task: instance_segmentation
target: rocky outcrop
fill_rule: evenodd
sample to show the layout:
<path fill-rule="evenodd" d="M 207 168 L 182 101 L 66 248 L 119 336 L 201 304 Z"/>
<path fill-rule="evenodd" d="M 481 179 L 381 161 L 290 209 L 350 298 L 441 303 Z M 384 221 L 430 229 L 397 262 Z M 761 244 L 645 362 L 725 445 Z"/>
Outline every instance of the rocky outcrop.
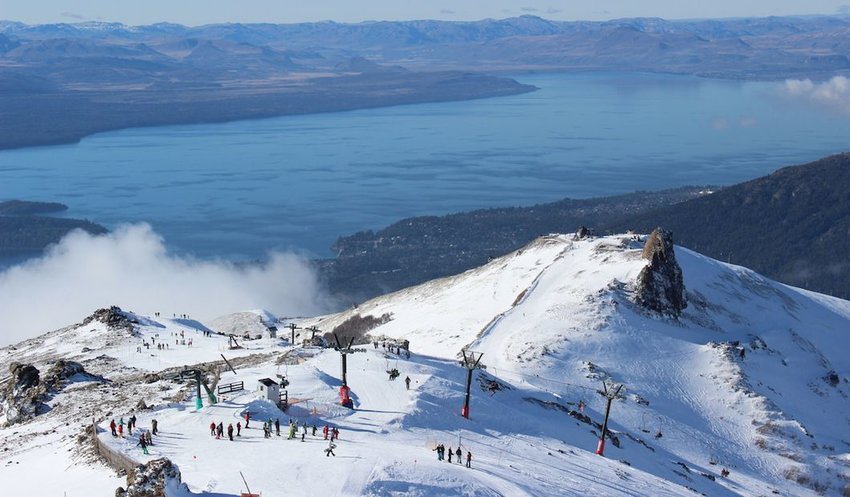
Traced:
<path fill-rule="evenodd" d="M 11 380 L 0 394 L 3 399 L 2 408 L 6 415 L 7 424 L 15 424 L 29 419 L 49 410 L 47 402 L 53 394 L 58 393 L 71 381 L 106 381 L 102 377 L 87 373 L 81 364 L 73 361 L 59 360 L 52 365 L 42 378 L 39 371 L 34 365 L 15 363 L 10 364 Z"/>
<path fill-rule="evenodd" d="M 112 306 L 108 308 L 97 309 L 94 313 L 83 320 L 82 325 L 86 325 L 94 321 L 98 321 L 105 324 L 109 327 L 115 329 L 124 329 L 133 330 L 133 324 L 138 322 L 136 319 L 132 318 L 130 314 L 126 313 L 116 306 Z"/>
<path fill-rule="evenodd" d="M 138 466 L 127 474 L 127 489 L 120 487 L 115 491 L 115 497 L 165 497 L 167 488 L 172 492 L 179 489 L 183 493 L 188 494 L 188 489 L 181 481 L 181 474 L 178 468 L 168 458 L 160 458 Z"/>
<path fill-rule="evenodd" d="M 686 307 L 687 303 L 682 271 L 675 258 L 673 241 L 671 232 L 656 228 L 648 238 L 643 250 L 642 257 L 650 262 L 640 272 L 637 279 L 635 297 L 636 302 L 645 308 L 670 317 L 678 317 Z"/>
<path fill-rule="evenodd" d="M 48 409 L 44 402 L 46 395 L 46 386 L 41 382 L 39 370 L 30 364 L 11 363 L 10 367 L 11 379 L 2 393 L 3 397 L 3 410 L 6 415 L 6 424 L 15 424 L 30 419 Z"/>

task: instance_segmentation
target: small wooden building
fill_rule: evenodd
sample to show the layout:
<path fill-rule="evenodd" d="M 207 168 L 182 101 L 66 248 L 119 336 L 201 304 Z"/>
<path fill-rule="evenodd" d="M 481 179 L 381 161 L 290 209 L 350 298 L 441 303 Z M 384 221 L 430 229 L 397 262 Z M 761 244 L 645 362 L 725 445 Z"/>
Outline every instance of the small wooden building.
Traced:
<path fill-rule="evenodd" d="M 262 392 L 265 399 L 277 405 L 280 403 L 280 387 L 277 382 L 269 378 L 263 378 L 258 380 L 257 391 Z"/>

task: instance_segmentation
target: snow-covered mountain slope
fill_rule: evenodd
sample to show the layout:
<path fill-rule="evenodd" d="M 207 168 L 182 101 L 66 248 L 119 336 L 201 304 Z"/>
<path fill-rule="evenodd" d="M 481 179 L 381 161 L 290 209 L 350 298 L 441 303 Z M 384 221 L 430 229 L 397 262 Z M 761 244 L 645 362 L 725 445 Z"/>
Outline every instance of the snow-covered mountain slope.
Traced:
<path fill-rule="evenodd" d="M 846 466 L 850 443 L 850 406 L 848 382 L 850 339 L 850 303 L 775 283 L 744 268 L 721 263 L 682 248 L 677 249 L 690 305 L 678 320 L 663 318 L 634 304 L 633 283 L 647 261 L 641 257 L 642 244 L 629 235 L 580 240 L 559 236 L 541 238 L 524 249 L 459 276 L 438 280 L 370 301 L 353 310 L 317 321 L 323 329 L 330 329 L 354 315 L 392 315 L 392 321 L 372 330 L 371 334 L 410 340 L 412 350 L 444 358 L 457 358 L 462 347 L 481 353 L 489 375 L 531 391 L 551 393 L 572 406 L 580 400 L 601 411 L 605 399 L 595 392 L 606 378 L 625 385 L 625 401 L 615 404 L 612 428 L 646 439 L 669 457 L 708 470 L 712 461 L 768 482 L 781 482 L 789 478 L 817 487 L 842 481 L 836 474 L 850 474 Z"/>
<path fill-rule="evenodd" d="M 208 332 L 215 327 L 187 320 L 142 317 L 122 312 L 100 312 L 94 319 L 0 350 L 1 361 L 33 364 L 49 379 L 58 359 L 78 361 L 89 372 L 50 382 L 36 417 L 0 429 L 0 483 L 11 494 L 28 492 L 42 460 L 65 471 L 59 477 L 39 482 L 40 495 L 112 495 L 120 482 L 89 450 L 82 428 L 97 420 L 101 444 L 142 463 L 166 456 L 179 467 L 188 489 L 170 486 L 167 495 L 236 495 L 245 490 L 239 472 L 263 495 L 713 495 L 847 495 L 850 478 L 850 359 L 850 303 L 780 285 L 751 272 L 677 247 L 689 304 L 678 318 L 660 315 L 635 303 L 636 278 L 647 265 L 641 242 L 631 235 L 580 239 L 552 235 L 475 270 L 380 297 L 346 312 L 300 322 L 328 331 L 358 315 L 390 318 L 370 331 L 373 340 L 408 339 L 412 353 L 409 359 L 368 343 L 348 357 L 348 380 L 355 409 L 339 407 L 340 355 L 332 349 L 291 347 L 286 339 L 245 340 L 232 350 L 227 337 Z M 196 363 L 212 384 L 243 383 L 246 389 L 222 395 L 217 404 L 195 409 L 193 381 L 180 380 L 175 373 Z M 112 438 L 107 423 L 133 412 L 145 430 L 155 417 L 160 426 L 149 455 L 143 455 L 135 437 Z M 485 369 L 474 373 L 470 419 L 461 417 L 467 371 L 456 362 L 462 347 L 483 354 Z M 594 454 L 607 401 L 599 392 L 603 380 L 624 385 L 610 412 L 611 438 L 602 457 Z M 285 414 L 256 391 L 257 379 L 287 377 L 290 406 Z M 246 410 L 253 414 L 251 426 L 232 442 L 210 436 L 209 423 L 237 424 Z M 437 460 L 432 448 L 438 443 L 473 452 L 472 468 Z M 342 430 L 334 456 L 325 456 L 321 427 L 327 423 Z M 317 434 L 285 440 L 288 419 L 320 427 Z M 268 418 L 280 419 L 282 436 L 265 439 L 259 427 Z M 9 398 L 8 368 L 2 366 L 0 395 Z M 402 378 L 390 382 L 386 371 L 398 368 Z M 236 369 L 235 374 L 221 361 L 223 353 Z"/>

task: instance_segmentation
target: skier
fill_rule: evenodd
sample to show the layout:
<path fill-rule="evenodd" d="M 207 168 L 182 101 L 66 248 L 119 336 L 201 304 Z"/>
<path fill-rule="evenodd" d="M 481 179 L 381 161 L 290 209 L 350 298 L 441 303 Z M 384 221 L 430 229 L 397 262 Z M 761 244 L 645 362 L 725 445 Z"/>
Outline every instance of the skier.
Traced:
<path fill-rule="evenodd" d="M 462 456 L 462 452 L 460 447 L 458 446 L 455 453 L 457 459 L 457 463 L 460 464 L 463 462 L 461 460 Z"/>
<path fill-rule="evenodd" d="M 332 430 L 332 435 L 331 440 L 338 440 L 339 436 L 339 431 L 335 426 Z"/>
<path fill-rule="evenodd" d="M 246 421 L 245 426 L 246 430 L 249 426 L 250 416 L 250 412 L 248 411 L 246 411 L 244 416 Z"/>
<path fill-rule="evenodd" d="M 221 421 L 216 428 L 217 438 L 219 438 L 219 439 L 223 437 L 224 433 L 223 423 Z"/>
<path fill-rule="evenodd" d="M 241 422 L 237 422 L 236 429 L 237 427 L 237 436 L 241 436 L 241 431 L 242 425 L 241 427 Z"/>
<path fill-rule="evenodd" d="M 133 424 L 133 417 L 129 418 L 127 423 L 128 435 L 131 436 L 132 436 Z"/>
<path fill-rule="evenodd" d="M 210 424 L 210 428 L 211 436 L 215 436 L 216 426 L 214 422 L 211 422 Z"/>
<path fill-rule="evenodd" d="M 152 431 L 153 435 L 156 435 L 158 431 L 158 423 L 156 419 L 152 419 L 151 423 Z"/>
<path fill-rule="evenodd" d="M 113 437 L 117 437 L 116 428 L 117 425 L 114 419 L 113 418 L 110 422 L 109 426 Z"/>
<path fill-rule="evenodd" d="M 405 378 L 406 388 L 409 390 L 411 380 L 409 376 L 408 376 Z"/>
<path fill-rule="evenodd" d="M 264 438 L 269 438 L 270 436 L 270 431 L 267 425 L 266 426 L 265 422 L 263 426 Z"/>
<path fill-rule="evenodd" d="M 466 462 L 466 466 L 467 468 L 471 468 L 471 462 L 472 456 L 471 451 L 468 450 L 467 453 Z"/>
<path fill-rule="evenodd" d="M 302 434 L 305 435 L 307 434 L 307 427 L 306 422 L 305 420 L 302 424 Z"/>
<path fill-rule="evenodd" d="M 327 440 L 328 438 L 329 428 L 327 424 L 326 424 L 323 429 L 324 440 Z"/>
<path fill-rule="evenodd" d="M 227 429 L 227 433 L 230 441 L 233 441 L 233 425 L 231 424 L 229 424 Z"/>
<path fill-rule="evenodd" d="M 147 455 L 149 454 L 148 449 L 147 443 L 144 437 L 140 435 L 139 439 L 139 443 L 138 441 L 137 446 L 141 446 L 142 449 L 144 454 Z"/>
<path fill-rule="evenodd" d="M 289 427 L 289 435 L 288 439 L 293 439 L 295 436 L 295 434 L 297 427 L 294 423 L 291 423 Z"/>
<path fill-rule="evenodd" d="M 312 427 L 312 436 L 314 436 L 315 438 L 316 434 L 317 428 L 315 424 Z"/>
<path fill-rule="evenodd" d="M 582 413 L 584 412 L 585 404 L 583 400 L 580 400 L 578 406 L 580 413 Z"/>
<path fill-rule="evenodd" d="M 452 463 L 453 452 L 450 446 L 448 449 L 448 462 L 451 463 Z"/>
<path fill-rule="evenodd" d="M 150 431 L 147 431 L 143 433 L 143 435 L 146 440 L 146 442 L 148 446 L 152 446 L 154 445 L 152 441 L 152 435 Z"/>
<path fill-rule="evenodd" d="M 279 436 L 280 436 L 280 423 L 279 418 L 276 418 L 274 423 L 276 431 L 276 435 Z"/>
<path fill-rule="evenodd" d="M 327 449 L 325 449 L 326 457 L 332 455 L 335 457 L 335 453 L 333 451 L 334 448 L 336 448 L 336 444 L 334 444 L 332 440 L 329 444 Z"/>

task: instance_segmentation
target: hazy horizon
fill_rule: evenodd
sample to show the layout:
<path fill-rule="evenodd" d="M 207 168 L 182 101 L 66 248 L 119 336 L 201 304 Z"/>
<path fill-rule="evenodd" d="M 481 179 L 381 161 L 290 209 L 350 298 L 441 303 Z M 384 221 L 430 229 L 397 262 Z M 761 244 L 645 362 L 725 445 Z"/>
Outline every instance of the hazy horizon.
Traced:
<path fill-rule="evenodd" d="M 308 5 L 285 1 L 261 0 L 237 6 L 224 0 L 213 0 L 202 3 L 189 1 L 178 3 L 154 0 L 141 5 L 116 3 L 105 0 L 94 0 L 86 2 L 71 2 L 64 0 L 38 0 L 33 2 L 5 5 L 0 15 L 0 19 L 31 24 L 74 23 L 93 21 L 118 22 L 130 25 L 144 25 L 165 22 L 192 26 L 223 23 L 292 23 L 330 21 L 345 23 L 372 21 L 439 20 L 452 21 L 473 21 L 485 19 L 500 19 L 526 15 L 534 15 L 557 21 L 602 21 L 621 18 L 658 17 L 670 20 L 784 16 L 832 15 L 850 14 L 850 4 L 845 0 L 812 0 L 803 7 L 795 0 L 759 1 L 743 3 L 730 0 L 719 0 L 710 4 L 690 5 L 670 0 L 653 0 L 636 4 L 625 0 L 603 0 L 592 5 L 575 5 L 537 0 L 528 0 L 521 5 L 505 0 L 475 0 L 461 4 L 444 0 L 439 0 L 425 4 L 387 0 L 372 0 L 354 5 L 343 0 L 329 0 Z"/>

